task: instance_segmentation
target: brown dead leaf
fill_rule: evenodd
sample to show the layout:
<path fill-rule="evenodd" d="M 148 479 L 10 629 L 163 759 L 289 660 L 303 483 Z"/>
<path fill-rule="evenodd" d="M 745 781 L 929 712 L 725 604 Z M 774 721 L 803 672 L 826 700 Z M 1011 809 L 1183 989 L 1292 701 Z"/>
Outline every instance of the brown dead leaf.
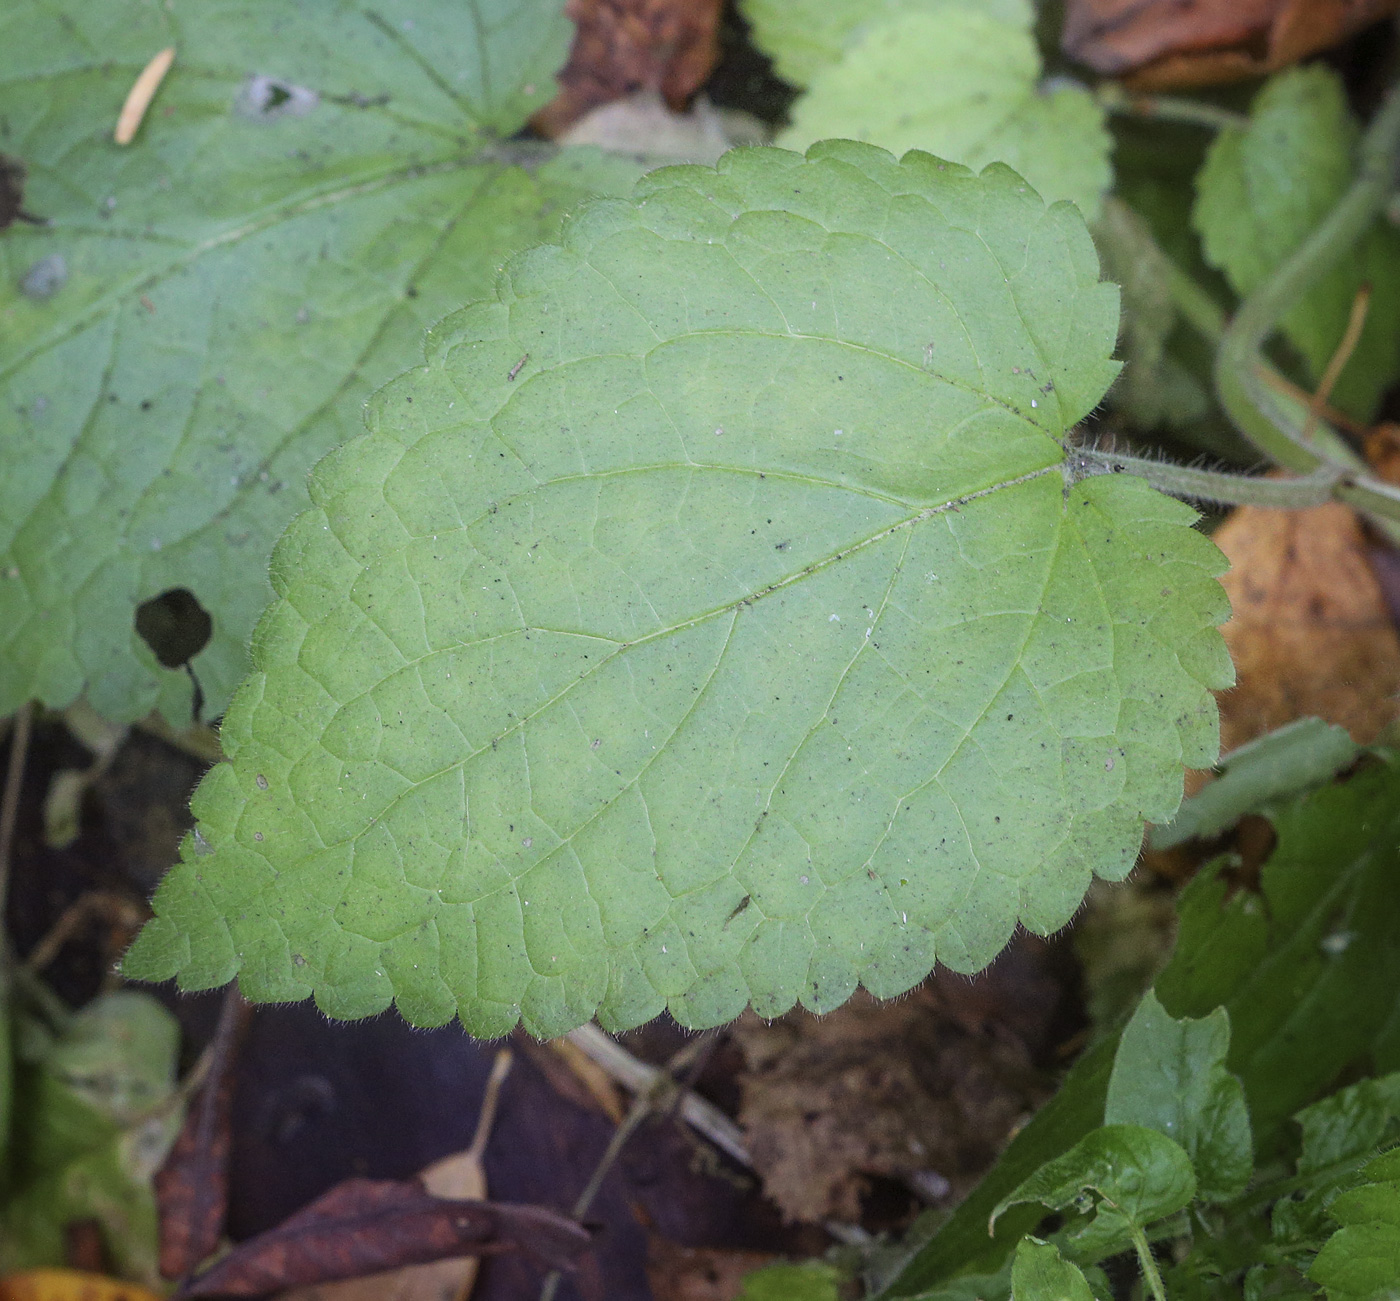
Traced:
<path fill-rule="evenodd" d="M 740 1115 L 754 1164 L 768 1194 L 790 1220 L 858 1222 L 871 1175 L 900 1180 L 926 1191 L 954 1197 L 966 1191 L 988 1166 L 1017 1122 L 1046 1095 L 1025 1037 L 1003 1017 L 1004 1010 L 1045 1027 L 1059 994 L 990 980 L 972 981 L 942 973 L 904 999 L 883 1004 L 861 992 L 843 1007 L 821 1018 L 796 1012 L 768 1025 L 749 1013 L 733 1029 L 747 1061 Z M 1025 994 L 1021 1011 L 1010 1011 L 1018 991 Z"/>
<path fill-rule="evenodd" d="M 227 1169 L 231 1140 L 230 1125 L 237 1051 L 253 1010 L 232 985 L 226 993 L 215 1035 L 210 1047 L 210 1068 L 175 1142 L 154 1179 L 159 1215 L 160 1272 L 166 1279 L 176 1279 L 190 1272 L 215 1251 L 222 1237 L 227 1206 Z"/>
<path fill-rule="evenodd" d="M 1400 0 L 1069 0 L 1062 37 L 1064 52 L 1101 73 L 1122 77 L 1130 89 L 1153 90 L 1205 85 L 1264 75 L 1336 44 L 1352 34 L 1400 9 Z"/>
<path fill-rule="evenodd" d="M 1232 564 L 1223 581 L 1235 611 L 1223 631 L 1239 676 L 1236 688 L 1220 694 L 1223 748 L 1228 750 L 1295 719 L 1312 714 L 1346 728 L 1359 743 L 1369 743 L 1400 714 L 1400 642 L 1380 585 L 1368 559 L 1368 544 L 1363 530 L 1350 508 L 1336 503 L 1299 511 L 1276 511 L 1238 507 L 1213 536 Z"/>
<path fill-rule="evenodd" d="M 650 1239 L 647 1266 L 648 1279 L 656 1301 L 734 1301 L 742 1291 L 744 1276 L 771 1263 L 778 1258 L 766 1252 L 683 1247 L 653 1233 Z"/>
<path fill-rule="evenodd" d="M 555 1269 L 571 1269 L 591 1244 L 590 1234 L 573 1220 L 539 1207 L 444 1199 L 433 1196 L 417 1182 L 355 1178 L 340 1183 L 275 1228 L 240 1243 L 206 1271 L 183 1284 L 176 1297 L 258 1296 L 288 1288 L 351 1278 L 457 1256 L 523 1249 Z"/>
<path fill-rule="evenodd" d="M 691 95 L 703 85 L 718 60 L 718 29 L 723 0 L 569 0 L 567 12 L 577 26 L 568 62 L 557 78 L 561 88 L 555 99 L 537 113 L 531 125 L 552 139 L 589 110 L 639 90 L 658 91 L 675 112 L 684 109 Z"/>

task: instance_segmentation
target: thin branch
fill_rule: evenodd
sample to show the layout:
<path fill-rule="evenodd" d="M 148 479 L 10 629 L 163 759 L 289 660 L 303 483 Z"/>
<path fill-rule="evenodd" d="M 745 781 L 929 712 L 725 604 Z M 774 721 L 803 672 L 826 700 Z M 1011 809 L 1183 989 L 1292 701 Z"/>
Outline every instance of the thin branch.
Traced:
<path fill-rule="evenodd" d="M 667 1073 L 641 1061 L 594 1024 L 589 1023 L 571 1032 L 567 1037 L 616 1081 L 632 1093 L 645 1094 Z M 742 1130 L 726 1115 L 706 1100 L 687 1090 L 681 1093 L 679 1111 L 682 1118 L 717 1147 L 746 1168 L 753 1166 L 745 1145 Z"/>
<path fill-rule="evenodd" d="M 1363 331 L 1371 299 L 1371 285 L 1363 284 L 1358 290 L 1353 300 L 1343 337 L 1328 362 L 1315 393 L 1310 400 L 1301 435 L 1306 440 L 1311 440 L 1314 429 L 1337 381 L 1351 357 Z"/>

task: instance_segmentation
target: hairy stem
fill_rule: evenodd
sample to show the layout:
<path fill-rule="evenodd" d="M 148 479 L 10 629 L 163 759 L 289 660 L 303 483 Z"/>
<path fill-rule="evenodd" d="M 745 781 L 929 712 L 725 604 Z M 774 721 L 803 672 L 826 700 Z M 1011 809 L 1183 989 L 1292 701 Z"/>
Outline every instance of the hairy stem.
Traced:
<path fill-rule="evenodd" d="M 1096 96 L 1103 108 L 1110 112 L 1164 121 L 1174 121 L 1216 130 L 1247 127 L 1249 119 L 1244 115 L 1207 102 L 1172 96 L 1143 95 L 1130 93 L 1117 83 L 1107 82 L 1098 87 Z"/>
<path fill-rule="evenodd" d="M 1324 466 L 1305 477 L 1274 479 L 1199 469 L 1156 460 L 1085 448 L 1072 450 L 1068 461 L 1069 473 L 1076 477 L 1106 473 L 1130 473 L 1139 476 L 1170 495 L 1225 505 L 1249 505 L 1275 509 L 1300 509 L 1320 505 L 1333 499 L 1344 472 L 1334 467 Z"/>

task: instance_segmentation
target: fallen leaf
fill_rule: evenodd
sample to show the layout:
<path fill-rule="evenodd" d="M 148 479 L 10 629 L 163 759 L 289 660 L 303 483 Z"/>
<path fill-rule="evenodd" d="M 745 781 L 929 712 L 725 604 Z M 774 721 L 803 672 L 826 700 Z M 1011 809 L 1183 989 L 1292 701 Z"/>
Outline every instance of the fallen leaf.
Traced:
<path fill-rule="evenodd" d="M 592 1242 L 589 1233 L 576 1222 L 544 1208 L 437 1198 L 416 1182 L 356 1178 L 342 1182 L 273 1229 L 244 1242 L 178 1291 L 176 1297 L 256 1296 L 288 1288 L 362 1276 L 456 1256 L 485 1254 L 517 1249 L 527 1251 L 553 1269 L 572 1269 Z"/>
<path fill-rule="evenodd" d="M 1222 630 L 1237 670 L 1237 686 L 1220 694 L 1222 746 L 1226 751 L 1297 718 L 1313 715 L 1346 728 L 1359 744 L 1369 743 L 1400 714 L 1400 642 L 1380 584 L 1368 560 L 1368 543 L 1360 522 L 1348 507 L 1335 503 L 1301 511 L 1277 511 L 1238 507 L 1213 536 L 1232 564 L 1223 581 L 1235 613 Z"/>
<path fill-rule="evenodd" d="M 1034 1060 L 1063 988 L 1032 960 L 1030 942 L 1023 941 L 976 980 L 940 974 L 902 1000 L 883 1004 L 863 993 L 825 1017 L 794 1013 L 768 1024 L 749 1013 L 732 1028 L 746 1059 L 740 1114 L 753 1162 L 769 1195 L 791 1220 L 860 1222 L 862 1200 L 872 1176 L 904 1181 L 932 1201 L 965 1193 L 991 1162 L 1013 1128 L 1047 1093 Z"/>
<path fill-rule="evenodd" d="M 763 1252 L 684 1247 L 658 1235 L 651 1235 L 646 1272 L 656 1301 L 734 1301 L 743 1290 L 745 1275 L 778 1259 L 773 1254 Z"/>
<path fill-rule="evenodd" d="M 160 1273 L 167 1279 L 177 1279 L 191 1271 L 216 1250 L 222 1237 L 228 1198 L 228 1159 L 231 1142 L 230 1122 L 238 1045 L 251 1017 L 251 1007 L 232 985 L 227 991 L 210 1051 L 209 1072 L 171 1150 L 154 1179 L 160 1226 Z"/>
<path fill-rule="evenodd" d="M 673 112 L 656 90 L 641 90 L 588 111 L 559 136 L 560 145 L 593 145 L 611 152 L 638 155 L 657 162 L 689 162 L 713 165 L 732 144 L 720 113 L 701 95 L 686 113 Z"/>
<path fill-rule="evenodd" d="M 723 0 L 570 0 L 567 11 L 577 28 L 567 65 L 557 76 L 560 93 L 531 120 L 534 128 L 552 139 L 589 110 L 639 90 L 657 91 L 674 111 L 684 110 L 691 95 L 707 80 L 718 59 L 718 26 Z"/>
<path fill-rule="evenodd" d="M 1198 86 L 1264 75 L 1336 44 L 1357 31 L 1400 9 L 1400 0 L 1201 0 L 1184 4 L 1179 0 L 1068 0 L 1061 46 L 1068 55 L 1101 73 L 1122 77 L 1130 88 L 1146 90 Z"/>
<path fill-rule="evenodd" d="M 159 1294 L 142 1287 L 102 1275 L 74 1269 L 40 1268 L 13 1273 L 0 1278 L 0 1301 L 161 1301 Z"/>

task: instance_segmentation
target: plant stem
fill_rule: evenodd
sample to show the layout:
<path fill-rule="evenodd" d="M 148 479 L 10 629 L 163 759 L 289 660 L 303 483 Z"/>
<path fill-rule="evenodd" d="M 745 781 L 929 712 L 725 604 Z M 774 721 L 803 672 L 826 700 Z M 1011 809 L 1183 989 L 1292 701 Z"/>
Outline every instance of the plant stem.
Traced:
<path fill-rule="evenodd" d="M 1262 378 L 1263 346 L 1276 325 L 1372 224 L 1381 211 L 1394 185 L 1397 149 L 1400 145 L 1400 85 L 1391 89 L 1363 139 L 1356 178 L 1330 213 L 1282 265 L 1247 297 L 1226 329 L 1217 354 L 1215 372 L 1217 391 L 1227 415 L 1246 436 L 1279 465 L 1306 474 L 1322 465 L 1323 455 L 1303 438 L 1302 425 L 1280 402 Z M 1339 440 L 1328 451 L 1344 450 L 1336 459 L 1359 470 L 1361 463 Z M 1366 493 L 1357 486 L 1350 495 L 1369 501 Z M 1395 517 L 1388 502 L 1382 513 Z"/>
<path fill-rule="evenodd" d="M 1274 479 L 1204 470 L 1161 461 L 1080 447 L 1071 452 L 1068 463 L 1072 474 L 1083 476 L 1104 473 L 1133 473 L 1170 495 L 1228 505 L 1250 505 L 1273 509 L 1301 509 L 1321 505 L 1332 499 L 1343 472 L 1336 468 L 1325 466 L 1305 477 Z"/>
<path fill-rule="evenodd" d="M 11 736 L 10 754 L 3 794 L 0 798 L 0 935 L 3 929 L 12 848 L 33 716 L 33 702 L 25 702 L 14 717 L 14 729 Z"/>
<path fill-rule="evenodd" d="M 1213 130 L 1245 127 L 1250 123 L 1247 116 L 1206 102 L 1178 97 L 1132 94 L 1115 82 L 1105 82 L 1097 88 L 1096 97 L 1101 105 L 1109 112 L 1200 126 Z"/>
<path fill-rule="evenodd" d="M 1145 1282 L 1155 1301 L 1167 1301 L 1164 1284 L 1146 1236 L 1142 1228 L 1130 1219 L 1128 1224 Z"/>

